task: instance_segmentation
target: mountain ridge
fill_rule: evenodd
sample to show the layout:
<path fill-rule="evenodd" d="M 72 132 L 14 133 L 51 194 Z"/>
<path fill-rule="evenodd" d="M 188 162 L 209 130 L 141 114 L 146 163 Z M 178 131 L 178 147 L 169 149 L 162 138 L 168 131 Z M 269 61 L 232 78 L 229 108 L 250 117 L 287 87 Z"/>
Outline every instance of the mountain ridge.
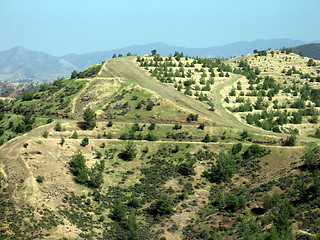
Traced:
<path fill-rule="evenodd" d="M 298 40 L 284 39 L 276 39 L 266 40 L 260 39 L 253 41 L 242 41 L 228 44 L 221 46 L 216 46 L 204 48 L 190 48 L 177 46 L 173 46 L 160 42 L 151 43 L 139 45 L 133 45 L 121 48 L 110 50 L 93 52 L 80 54 L 74 53 L 67 54 L 61 57 L 54 56 L 42 52 L 29 50 L 22 47 L 17 47 L 4 51 L 0 52 L 0 81 L 28 81 L 32 80 L 41 81 L 51 81 L 59 77 L 69 77 L 72 71 L 84 69 L 94 64 L 100 63 L 110 58 L 115 54 L 118 55 L 120 54 L 125 55 L 129 53 L 133 54 L 142 55 L 149 54 L 152 49 L 156 49 L 159 54 L 164 56 L 168 56 L 176 51 L 182 52 L 186 55 L 195 57 L 220 58 L 226 58 L 249 54 L 255 49 L 261 50 L 272 49 L 278 49 L 284 47 L 293 47 L 305 44 L 305 42 Z"/>

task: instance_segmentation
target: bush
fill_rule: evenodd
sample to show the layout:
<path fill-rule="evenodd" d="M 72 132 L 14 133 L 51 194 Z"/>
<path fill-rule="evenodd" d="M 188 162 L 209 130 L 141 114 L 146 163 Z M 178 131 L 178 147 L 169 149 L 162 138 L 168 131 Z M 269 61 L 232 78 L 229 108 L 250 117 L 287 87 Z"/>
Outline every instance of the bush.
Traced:
<path fill-rule="evenodd" d="M 204 122 L 203 124 L 202 122 L 198 127 L 198 129 L 203 130 L 204 130 L 205 126 Z"/>
<path fill-rule="evenodd" d="M 149 102 L 146 107 L 146 108 L 147 111 L 151 111 L 153 109 L 154 105 L 154 103 L 153 102 Z"/>
<path fill-rule="evenodd" d="M 112 127 L 113 123 L 112 121 L 109 121 L 106 126 L 108 127 Z"/>
<path fill-rule="evenodd" d="M 182 125 L 180 124 L 175 124 L 173 128 L 175 130 L 177 130 L 182 129 Z"/>
<path fill-rule="evenodd" d="M 89 140 L 86 136 L 84 139 L 83 137 L 81 144 L 79 144 L 83 147 L 87 146 L 89 144 Z"/>
<path fill-rule="evenodd" d="M 245 129 L 240 135 L 242 139 L 246 139 L 248 137 L 248 133 Z"/>
<path fill-rule="evenodd" d="M 204 176 L 208 178 L 211 182 L 217 182 L 219 183 L 224 181 L 228 181 L 232 177 L 236 170 L 237 165 L 236 164 L 236 160 L 234 155 L 230 154 L 220 153 L 216 162 L 216 164 L 212 165 L 211 169 L 208 169 L 210 170 L 204 172 Z"/>
<path fill-rule="evenodd" d="M 86 129 L 92 130 L 96 125 L 96 115 L 94 111 L 89 108 L 88 108 L 84 111 L 83 115 L 84 123 L 85 130 Z"/>
<path fill-rule="evenodd" d="M 313 171 L 317 169 L 320 169 L 320 147 L 318 146 L 313 149 L 309 150 L 304 154 L 303 158 L 304 162 L 304 166 L 309 170 Z"/>
<path fill-rule="evenodd" d="M 74 131 L 70 138 L 73 139 L 78 139 L 78 135 L 76 131 Z"/>
<path fill-rule="evenodd" d="M 148 126 L 148 130 L 154 130 L 156 126 L 156 124 L 155 123 L 151 123 L 149 127 Z"/>
<path fill-rule="evenodd" d="M 237 144 L 233 144 L 232 149 L 231 151 L 233 155 L 237 154 L 238 153 L 242 150 L 243 147 L 241 143 L 235 143 Z"/>
<path fill-rule="evenodd" d="M 57 122 L 57 123 L 54 129 L 55 129 L 55 131 L 61 132 L 62 131 L 62 127 L 60 122 Z"/>
<path fill-rule="evenodd" d="M 314 136 L 316 138 L 320 138 L 320 128 L 318 128 L 315 133 Z"/>
<path fill-rule="evenodd" d="M 187 118 L 187 121 L 191 122 L 192 121 L 198 121 L 198 114 L 189 114 Z"/>
<path fill-rule="evenodd" d="M 37 175 L 36 181 L 39 183 L 41 183 L 45 180 L 44 176 L 40 175 L 38 177 Z"/>
<path fill-rule="evenodd" d="M 152 141 L 157 141 L 159 139 L 156 135 L 152 133 L 148 133 L 146 136 L 145 140 Z"/>
<path fill-rule="evenodd" d="M 180 166 L 179 164 L 177 169 L 178 173 L 179 173 L 184 176 L 195 175 L 195 172 L 194 167 L 192 162 L 188 162 L 190 163 L 181 163 Z"/>
<path fill-rule="evenodd" d="M 160 195 L 159 199 L 149 207 L 149 213 L 156 217 L 157 218 L 161 218 L 165 216 L 169 216 L 172 215 L 174 211 L 173 206 L 173 201 L 171 197 L 163 194 L 164 195 Z"/>
<path fill-rule="evenodd" d="M 206 134 L 203 140 L 201 141 L 207 143 L 211 141 L 211 138 L 209 134 Z"/>
<path fill-rule="evenodd" d="M 134 159 L 137 155 L 137 152 L 135 144 L 131 141 L 129 141 L 126 146 L 124 150 L 120 153 L 119 154 L 118 156 L 122 159 L 126 161 L 130 161 Z"/>
<path fill-rule="evenodd" d="M 291 134 L 285 141 L 284 139 L 283 146 L 295 146 L 296 144 L 296 136 L 295 134 Z"/>
<path fill-rule="evenodd" d="M 43 131 L 42 137 L 47 138 L 49 134 L 48 130 L 47 132 L 46 130 L 44 133 Z"/>
<path fill-rule="evenodd" d="M 50 118 L 47 120 L 47 124 L 51 123 L 52 121 L 53 123 L 53 119 L 51 118 Z"/>
<path fill-rule="evenodd" d="M 254 144 L 250 146 L 249 147 L 243 154 L 243 158 L 248 159 L 250 158 L 259 156 L 263 151 L 263 149 L 260 145 L 256 144 Z"/>

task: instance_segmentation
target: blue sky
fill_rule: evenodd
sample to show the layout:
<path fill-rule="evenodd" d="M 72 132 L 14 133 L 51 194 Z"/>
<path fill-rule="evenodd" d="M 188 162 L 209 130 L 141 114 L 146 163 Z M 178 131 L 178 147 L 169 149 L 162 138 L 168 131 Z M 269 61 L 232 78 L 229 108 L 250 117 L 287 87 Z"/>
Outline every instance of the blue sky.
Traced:
<path fill-rule="evenodd" d="M 70 53 L 83 53 L 102 50 L 109 50 L 137 44 L 143 44 L 155 42 L 163 42 L 173 46 L 196 47 L 203 47 L 218 46 L 239 41 L 250 41 L 258 39 L 265 39 L 288 38 L 299 40 L 310 41 L 320 40 L 320 0 L 314 0 L 164 0 L 158 1 L 142 0 L 6 0 L 0 0 L 0 52 L 16 46 L 21 46 L 33 50 L 42 51 L 56 56 L 60 56 Z"/>

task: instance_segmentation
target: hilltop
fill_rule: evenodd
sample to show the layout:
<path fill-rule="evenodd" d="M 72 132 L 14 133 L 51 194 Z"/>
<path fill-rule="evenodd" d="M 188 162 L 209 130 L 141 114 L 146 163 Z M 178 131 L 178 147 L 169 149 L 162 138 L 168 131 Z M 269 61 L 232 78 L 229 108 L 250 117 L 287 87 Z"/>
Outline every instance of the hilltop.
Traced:
<path fill-rule="evenodd" d="M 60 79 L 25 93 L 19 99 L 0 101 L 1 117 L 0 179 L 1 183 L 0 210 L 0 236 L 5 239 L 15 238 L 24 239 L 253 239 L 273 239 L 316 238 L 319 231 L 319 143 L 319 102 L 320 62 L 291 53 L 289 49 L 268 51 L 256 51 L 252 54 L 223 61 L 218 59 L 191 58 L 178 51 L 171 57 L 159 56 L 156 51 L 147 56 L 114 57 L 79 72 L 73 71 L 70 79 Z"/>

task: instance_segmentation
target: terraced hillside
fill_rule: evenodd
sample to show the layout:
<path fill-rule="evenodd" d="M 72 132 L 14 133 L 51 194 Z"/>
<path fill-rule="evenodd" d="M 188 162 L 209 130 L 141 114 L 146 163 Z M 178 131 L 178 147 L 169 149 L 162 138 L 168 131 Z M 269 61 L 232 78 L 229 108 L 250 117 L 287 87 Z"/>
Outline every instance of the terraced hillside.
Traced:
<path fill-rule="evenodd" d="M 315 240 L 320 229 L 319 182 L 320 152 L 318 145 L 319 140 L 310 136 L 319 126 L 315 123 L 306 123 L 306 130 L 300 127 L 300 135 L 288 134 L 290 125 L 279 124 L 279 131 L 268 131 L 258 124 L 249 125 L 245 118 L 250 112 L 236 113 L 231 109 L 241 91 L 247 94 L 251 85 L 257 90 L 271 76 L 280 87 L 279 93 L 271 97 L 275 100 L 291 83 L 296 85 L 297 97 L 292 93 L 288 98 L 292 103 L 305 93 L 301 89 L 309 82 L 308 99 L 302 101 L 307 107 L 299 109 L 313 109 L 313 117 L 318 117 L 317 101 L 311 97 L 312 91 L 318 88 L 319 63 L 315 61 L 316 66 L 304 66 L 310 60 L 280 52 L 273 53 L 269 52 L 264 56 L 251 55 L 226 61 L 188 58 L 177 52 L 173 58 L 156 56 L 113 58 L 79 73 L 74 72 L 71 79 L 60 79 L 49 85 L 42 86 L 38 92 L 27 92 L 21 99 L 1 102 L 0 107 L 4 113 L 0 123 L 4 145 L 0 149 L 0 186 L 1 190 L 0 219 L 0 235 L 2 239 L 292 239 L 301 237 Z M 291 66 L 286 72 L 294 66 L 304 74 L 311 75 L 302 79 L 295 72 L 290 76 L 282 73 L 282 60 Z M 259 61 L 280 67 L 280 72 L 267 71 L 271 65 L 260 65 Z M 232 87 L 238 85 L 234 96 L 227 96 Z M 23 123 L 28 123 L 28 128 L 22 128 Z M 248 74 L 256 73 L 254 80 Z M 26 114 L 24 118 L 13 114 Z M 302 116 L 305 121 L 312 116 Z M 30 114 L 37 119 L 30 121 Z M 293 124 L 293 129 L 302 124 Z M 270 100 L 262 102 L 271 104 Z"/>

